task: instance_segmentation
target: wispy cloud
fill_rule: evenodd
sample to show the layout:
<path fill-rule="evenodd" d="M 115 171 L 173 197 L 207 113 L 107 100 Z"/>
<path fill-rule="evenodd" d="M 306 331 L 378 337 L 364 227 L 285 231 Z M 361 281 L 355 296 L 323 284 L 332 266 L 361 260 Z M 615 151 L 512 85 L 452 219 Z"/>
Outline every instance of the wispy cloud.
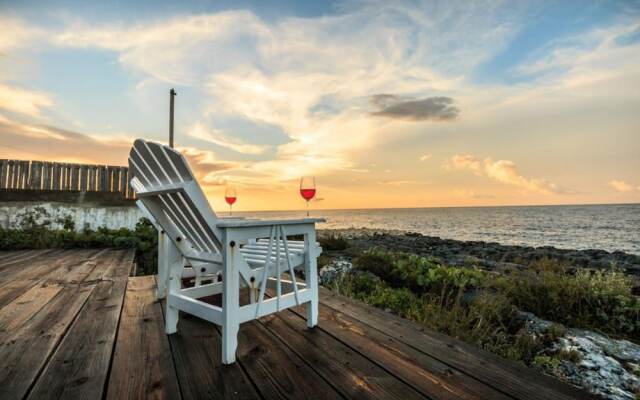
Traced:
<path fill-rule="evenodd" d="M 43 108 L 51 107 L 53 104 L 53 100 L 49 94 L 39 91 L 34 91 L 4 84 L 0 82 L 0 109 L 35 117 L 39 116 Z"/>
<path fill-rule="evenodd" d="M 563 188 L 556 184 L 543 179 L 523 177 L 518 171 L 516 165 L 513 161 L 507 160 L 502 160 L 494 161 L 490 158 L 486 158 L 482 161 L 471 155 L 455 155 L 445 163 L 445 169 L 452 170 L 468 170 L 479 176 L 484 176 L 501 183 L 514 186 L 523 189 L 528 192 L 538 193 L 543 195 L 558 194 L 565 194 L 574 193 L 573 191 Z"/>
<path fill-rule="evenodd" d="M 191 136 L 198 139 L 203 140 L 234 151 L 245 154 L 260 154 L 267 150 L 270 146 L 260 145 L 255 145 L 246 143 L 227 135 L 220 131 L 215 129 L 207 129 L 202 123 L 197 123 L 187 130 L 187 135 Z"/>
<path fill-rule="evenodd" d="M 116 138 L 105 138 L 101 136 L 76 132 L 49 125 L 23 123 L 0 116 L 0 136 L 2 140 L 0 144 L 4 151 L 8 149 L 16 156 L 26 159 L 38 159 L 56 161 L 91 163 L 101 163 L 119 165 L 125 165 L 127 157 L 133 138 L 120 137 Z"/>
<path fill-rule="evenodd" d="M 630 184 L 622 180 L 612 180 L 608 182 L 608 185 L 614 189 L 618 192 L 625 193 L 633 191 L 633 186 Z"/>
<path fill-rule="evenodd" d="M 419 160 L 420 162 L 424 162 L 430 159 L 433 156 L 430 154 L 422 154 L 424 155 L 420 156 Z"/>

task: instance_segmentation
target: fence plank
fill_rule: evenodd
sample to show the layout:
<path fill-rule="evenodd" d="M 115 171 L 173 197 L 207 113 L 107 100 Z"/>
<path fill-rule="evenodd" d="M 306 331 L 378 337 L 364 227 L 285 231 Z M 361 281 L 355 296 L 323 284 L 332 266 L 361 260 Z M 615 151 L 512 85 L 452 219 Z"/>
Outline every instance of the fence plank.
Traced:
<path fill-rule="evenodd" d="M 98 184 L 98 190 L 101 191 L 106 191 L 107 181 L 107 171 L 105 166 L 102 166 L 98 167 L 99 171 L 98 178 L 99 179 Z"/>
<path fill-rule="evenodd" d="M 72 165 L 71 168 L 71 190 L 78 190 L 79 186 L 79 166 L 77 165 Z"/>
<path fill-rule="evenodd" d="M 45 190 L 49 190 L 50 188 L 50 171 L 49 164 L 51 164 L 47 162 L 43 162 L 42 165 L 42 172 L 41 170 L 42 178 L 42 189 Z"/>
<path fill-rule="evenodd" d="M 70 190 L 71 188 L 71 174 L 72 168 L 70 164 L 66 163 L 65 166 L 65 188 L 66 190 Z"/>
<path fill-rule="evenodd" d="M 7 187 L 6 183 L 8 172 L 9 166 L 8 161 L 10 160 L 4 159 L 0 161 L 1 168 L 0 173 L 0 189 L 3 189 Z"/>
<path fill-rule="evenodd" d="M 89 167 L 88 168 L 88 175 L 89 183 L 88 190 L 90 191 L 94 191 L 95 189 L 95 184 L 96 168 L 92 166 L 91 166 Z"/>
<path fill-rule="evenodd" d="M 126 197 L 129 198 L 134 198 L 135 196 L 134 192 L 130 184 L 132 178 L 130 170 L 127 170 L 127 184 L 126 189 L 127 187 L 126 193 Z"/>
<path fill-rule="evenodd" d="M 42 186 L 41 187 L 41 182 L 42 162 L 38 161 L 31 161 L 29 183 L 28 188 L 32 190 L 40 190 Z"/>
<path fill-rule="evenodd" d="M 124 195 L 122 196 L 127 197 L 126 191 L 127 189 L 127 167 L 120 167 L 119 176 L 120 174 L 120 182 L 119 191 Z"/>
<path fill-rule="evenodd" d="M 21 172 L 22 183 L 21 188 L 24 189 L 29 189 L 30 168 L 30 161 L 23 161 L 21 162 L 22 166 L 22 174 Z"/>
<path fill-rule="evenodd" d="M 111 166 L 107 166 L 107 189 L 105 190 L 112 192 L 117 191 L 116 186 L 117 188 L 117 182 L 115 179 L 115 168 L 117 167 Z"/>
<path fill-rule="evenodd" d="M 87 189 L 87 185 L 88 181 L 87 177 L 88 177 L 87 173 L 88 169 L 86 165 L 80 165 L 79 168 L 79 190 L 84 191 L 88 190 Z"/>

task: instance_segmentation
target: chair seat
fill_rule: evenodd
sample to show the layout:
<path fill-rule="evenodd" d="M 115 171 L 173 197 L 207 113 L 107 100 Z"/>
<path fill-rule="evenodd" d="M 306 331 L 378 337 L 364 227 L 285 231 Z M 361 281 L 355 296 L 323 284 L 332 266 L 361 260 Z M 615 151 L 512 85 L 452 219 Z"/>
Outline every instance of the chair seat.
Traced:
<path fill-rule="evenodd" d="M 245 244 L 240 250 L 250 268 L 263 268 L 266 262 L 269 244 L 268 239 L 259 239 L 257 242 Z M 287 241 L 287 245 L 289 252 L 289 257 L 293 268 L 297 268 L 303 265 L 304 261 L 304 241 Z M 199 268 L 203 277 L 217 275 L 221 270 L 223 265 L 215 263 L 191 262 L 192 268 Z M 285 247 L 281 241 L 278 243 L 280 252 L 279 257 L 281 270 L 288 268 Z M 274 244 L 271 251 L 271 269 L 276 265 L 276 252 L 277 248 Z M 195 276 L 195 272 L 186 268 L 183 274 L 183 278 L 191 277 Z M 319 254 L 322 249 L 316 241 L 316 253 Z"/>

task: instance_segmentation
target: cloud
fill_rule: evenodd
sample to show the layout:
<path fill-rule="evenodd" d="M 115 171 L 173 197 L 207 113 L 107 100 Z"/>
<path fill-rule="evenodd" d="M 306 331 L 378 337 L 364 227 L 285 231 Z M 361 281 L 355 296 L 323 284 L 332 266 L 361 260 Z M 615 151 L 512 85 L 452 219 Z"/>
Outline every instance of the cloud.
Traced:
<path fill-rule="evenodd" d="M 34 117 L 38 117 L 43 108 L 51 107 L 53 105 L 53 101 L 50 95 L 46 93 L 38 91 L 32 91 L 17 87 L 4 84 L 0 82 L 0 108 L 8 111 L 22 114 Z"/>
<path fill-rule="evenodd" d="M 431 97 L 416 100 L 403 98 L 399 96 L 390 94 L 379 94 L 371 96 L 370 100 L 373 105 L 378 107 L 378 111 L 372 112 L 372 115 L 396 119 L 403 119 L 416 121 L 427 120 L 445 121 L 456 119 L 459 113 L 459 109 L 453 105 L 454 101 L 452 98 L 443 96 Z"/>
<path fill-rule="evenodd" d="M 382 181 L 378 182 L 378 184 L 383 185 L 393 186 L 414 185 L 412 186 L 421 185 L 426 185 L 430 184 L 429 182 L 416 180 L 388 180 L 386 181 Z"/>
<path fill-rule="evenodd" d="M 445 163 L 445 169 L 452 170 L 468 170 L 479 176 L 485 176 L 495 181 L 508 185 L 518 187 L 526 191 L 545 195 L 558 194 L 571 194 L 576 192 L 561 187 L 556 184 L 543 179 L 527 178 L 519 174 L 516 164 L 512 161 L 506 160 L 493 161 L 490 157 L 482 161 L 471 155 L 455 155 Z"/>
<path fill-rule="evenodd" d="M 260 154 L 267 150 L 269 146 L 249 144 L 228 136 L 218 130 L 205 128 L 203 124 L 197 123 L 187 130 L 187 135 L 202 140 L 227 148 L 240 153 L 253 155 Z"/>
<path fill-rule="evenodd" d="M 0 135 L 2 139 L 0 146 L 8 157 L 37 160 L 72 162 L 93 164 L 100 163 L 115 165 L 126 165 L 127 156 L 134 138 L 124 137 L 106 138 L 102 136 L 76 132 L 48 125 L 22 123 L 0 116 Z"/>
<path fill-rule="evenodd" d="M 381 134 L 381 127 L 362 103 L 373 93 L 410 93 L 413 97 L 399 99 L 396 103 L 373 111 L 388 118 L 415 120 L 445 120 L 455 118 L 458 112 L 450 97 L 443 96 L 459 81 L 459 73 L 465 68 L 482 62 L 505 43 L 512 29 L 510 25 L 521 11 L 513 7 L 507 19 L 502 7 L 496 4 L 453 4 L 439 8 L 427 2 L 418 7 L 414 4 L 395 2 L 345 6 L 340 13 L 318 18 L 285 17 L 270 21 L 261 19 L 249 11 L 231 11 L 140 22 L 135 24 L 113 23 L 98 25 L 78 21 L 48 35 L 48 41 L 57 47 L 103 49 L 115 52 L 120 63 L 128 70 L 143 74 L 142 79 L 154 79 L 164 83 L 181 84 L 205 89 L 203 102 L 204 118 L 239 118 L 275 126 L 288 138 L 274 150 L 275 159 L 251 165 L 271 174 L 274 179 L 285 180 L 301 173 L 326 174 L 353 169 L 354 153 L 377 147 L 412 132 L 400 131 L 394 136 Z M 195 132 L 208 141 L 245 154 L 260 154 L 264 148 L 253 143 L 237 143 L 215 131 Z M 456 23 L 465 29 L 450 29 L 453 15 L 457 15 Z M 320 105 L 331 112 L 313 112 Z"/>
<path fill-rule="evenodd" d="M 4 16 L 0 15 L 0 27 L 2 25 L 3 33 L 0 37 L 0 55 L 7 56 L 9 52 L 23 47 L 29 45 L 33 42 L 42 38 L 45 33 L 43 30 L 30 25 L 23 20 L 15 17 Z"/>
<path fill-rule="evenodd" d="M 431 158 L 433 156 L 430 154 L 425 154 L 423 155 L 419 158 L 420 162 L 424 162 Z"/>
<path fill-rule="evenodd" d="M 612 180 L 607 184 L 618 192 L 624 193 L 633 191 L 633 186 L 626 182 L 621 180 Z"/>
<path fill-rule="evenodd" d="M 483 174 L 481 162 L 475 157 L 471 155 L 453 155 L 450 160 L 446 160 L 443 167 L 447 170 L 460 170 L 464 169 L 469 170 L 473 172 L 477 175 Z"/>
<path fill-rule="evenodd" d="M 479 194 L 471 190 L 461 189 L 457 189 L 453 191 L 453 195 L 457 197 L 463 198 L 476 199 L 490 199 L 495 198 L 495 196 L 487 194 Z"/>

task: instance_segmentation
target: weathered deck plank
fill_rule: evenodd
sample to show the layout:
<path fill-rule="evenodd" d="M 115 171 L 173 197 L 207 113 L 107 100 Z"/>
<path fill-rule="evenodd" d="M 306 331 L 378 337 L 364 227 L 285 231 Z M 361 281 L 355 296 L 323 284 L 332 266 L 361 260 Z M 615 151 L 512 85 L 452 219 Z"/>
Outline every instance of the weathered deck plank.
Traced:
<path fill-rule="evenodd" d="M 89 296 L 94 288 L 95 284 L 86 285 L 68 280 L 62 290 L 34 315 L 19 328 L 5 336 L 0 351 L 0 358 L 3 362 L 0 368 L 0 398 L 15 399 L 24 397 L 40 372 L 45 366 L 51 354 L 62 338 Z M 83 262 L 79 267 L 74 269 L 73 277 L 79 279 L 83 273 L 86 277 L 95 267 L 101 267 L 101 262 Z"/>
<path fill-rule="evenodd" d="M 31 288 L 43 282 L 55 283 L 60 280 L 70 282 L 75 279 L 77 280 L 79 276 L 83 278 L 82 273 L 89 264 L 86 263 L 98 254 L 103 250 L 83 250 L 77 251 L 67 250 L 65 251 L 57 252 L 52 255 L 46 254 L 33 260 L 26 261 L 22 264 L 14 265 L 15 272 L 8 277 L 3 277 L 0 283 L 0 307 L 3 307 L 18 297 Z M 81 275 L 75 275 L 76 271 Z"/>
<path fill-rule="evenodd" d="M 179 387 L 168 340 L 163 331 L 163 318 L 160 304 L 156 300 L 155 280 L 153 276 L 129 277 L 118 334 L 107 392 L 107 399 L 180 399 Z"/>
<path fill-rule="evenodd" d="M 177 334 L 166 337 L 162 304 L 155 300 L 155 277 L 127 278 L 133 255 L 130 251 L 101 249 L 97 250 L 55 250 L 0 253 L 0 399 L 42 398 L 175 399 L 269 399 L 273 398 L 422 399 L 586 399 L 595 397 L 556 380 L 395 316 L 321 289 L 319 326 L 313 329 L 306 328 L 304 307 L 288 310 L 242 325 L 239 334 L 238 362 L 229 366 L 221 365 L 221 336 L 215 325 L 181 313 Z"/>
<path fill-rule="evenodd" d="M 238 363 L 226 366 L 221 365 L 221 336 L 213 325 L 189 315 L 181 314 L 178 332 L 169 336 L 183 399 L 260 399 L 260 396 Z"/>
<path fill-rule="evenodd" d="M 295 315 L 290 310 L 275 315 L 271 315 L 261 319 L 265 326 L 276 335 L 310 365 L 316 372 L 335 387 L 347 399 L 393 399 L 404 400 L 425 398 L 422 395 L 392 375 L 347 346 L 333 338 L 320 329 L 307 329 L 305 321 Z"/>
<path fill-rule="evenodd" d="M 584 391 L 537 372 L 466 343 L 436 332 L 386 312 L 354 301 L 321 288 L 320 293 L 320 302 L 356 319 L 372 328 L 392 336 L 410 346 L 445 363 L 453 368 L 463 372 L 514 398 L 521 399 L 600 399 Z"/>
<path fill-rule="evenodd" d="M 244 325 L 238 335 L 239 345 L 237 353 L 238 360 L 256 387 L 258 387 L 263 398 L 268 399 L 336 399 L 341 398 L 340 394 L 309 367 L 304 360 L 292 351 L 263 326 L 257 322 L 253 321 Z"/>
<path fill-rule="evenodd" d="M 350 346 L 396 376 L 402 377 L 404 381 L 426 396 L 442 399 L 486 399 L 505 400 L 509 397 L 465 374 L 453 369 L 436 359 L 416 350 L 388 335 L 374 329 L 370 329 L 359 321 L 324 305 L 320 305 L 319 327 L 334 337 Z M 294 310 L 302 316 L 303 307 Z"/>
<path fill-rule="evenodd" d="M 104 258 L 108 263 L 103 271 L 104 277 L 97 285 L 44 371 L 29 395 L 29 399 L 75 399 L 79 398 L 94 399 L 101 398 L 107 377 L 111 360 L 112 352 L 121 311 L 130 266 L 133 260 L 133 251 L 123 250 L 114 250 L 105 254 Z M 87 278 L 89 282 L 99 271 L 94 270 Z"/>

